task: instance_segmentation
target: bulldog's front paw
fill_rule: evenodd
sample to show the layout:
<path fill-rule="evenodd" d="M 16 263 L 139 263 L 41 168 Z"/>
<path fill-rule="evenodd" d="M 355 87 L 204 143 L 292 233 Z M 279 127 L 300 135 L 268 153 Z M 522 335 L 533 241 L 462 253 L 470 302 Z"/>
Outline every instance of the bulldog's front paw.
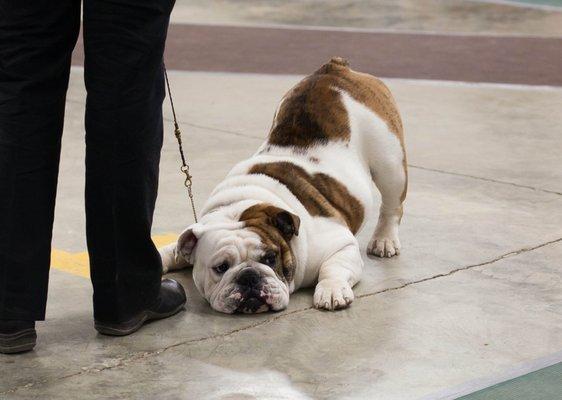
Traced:
<path fill-rule="evenodd" d="M 381 257 L 392 257 L 399 254 L 401 247 L 400 242 L 397 236 L 392 237 L 380 236 L 375 234 L 372 238 L 367 248 L 367 254 L 376 256 Z"/>
<path fill-rule="evenodd" d="M 316 285 L 313 302 L 315 307 L 319 309 L 334 310 L 345 308 L 353 302 L 354 296 L 351 286 L 345 281 L 334 279 L 324 279 Z"/>

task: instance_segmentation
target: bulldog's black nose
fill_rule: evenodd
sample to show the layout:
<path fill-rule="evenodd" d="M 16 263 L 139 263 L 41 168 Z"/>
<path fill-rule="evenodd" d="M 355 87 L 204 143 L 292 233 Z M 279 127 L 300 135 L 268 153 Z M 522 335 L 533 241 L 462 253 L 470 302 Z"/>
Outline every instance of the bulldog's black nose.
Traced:
<path fill-rule="evenodd" d="M 252 288 L 256 287 L 259 283 L 260 279 L 259 273 L 254 270 L 250 268 L 247 268 L 240 274 L 236 282 L 240 285 L 248 288 Z"/>

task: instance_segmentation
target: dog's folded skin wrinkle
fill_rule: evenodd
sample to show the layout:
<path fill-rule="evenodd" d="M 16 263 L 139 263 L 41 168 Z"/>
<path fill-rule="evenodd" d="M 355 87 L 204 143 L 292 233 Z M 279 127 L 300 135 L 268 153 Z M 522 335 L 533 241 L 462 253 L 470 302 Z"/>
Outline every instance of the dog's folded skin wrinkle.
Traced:
<path fill-rule="evenodd" d="M 294 255 L 289 243 L 293 235 L 298 235 L 298 227 L 300 224 L 300 219 L 293 214 L 289 214 L 291 219 L 287 223 L 290 228 L 284 228 L 279 226 L 275 218 L 279 215 L 287 212 L 275 206 L 266 204 L 257 204 L 244 211 L 240 217 L 240 221 L 245 221 L 247 228 L 259 235 L 265 253 L 270 252 L 277 254 L 275 265 L 271 267 L 275 272 L 278 278 L 285 283 L 291 282 L 293 278 L 295 265 L 294 260 Z M 288 231 L 293 232 L 289 234 L 283 233 Z M 273 225 L 276 229 L 270 229 Z"/>
<path fill-rule="evenodd" d="M 165 271 L 183 268 L 189 263 L 194 265 L 193 276 L 196 287 L 216 311 L 252 313 L 281 310 L 287 307 L 290 293 L 300 288 L 315 285 L 313 304 L 319 309 L 334 310 L 347 307 L 354 299 L 352 287 L 360 280 L 363 264 L 356 237 L 366 218 L 374 214 L 374 190 L 378 189 L 382 196 L 377 225 L 367 249 L 368 253 L 381 257 L 391 257 L 398 254 L 401 247 L 398 234 L 407 188 L 407 168 L 401 119 L 392 95 L 384 83 L 372 76 L 351 70 L 344 59 L 334 58 L 295 86 L 282 99 L 275 113 L 268 138 L 254 156 L 237 164 L 211 194 L 202 212 L 200 222 L 186 229 L 175 244 L 160 249 Z"/>

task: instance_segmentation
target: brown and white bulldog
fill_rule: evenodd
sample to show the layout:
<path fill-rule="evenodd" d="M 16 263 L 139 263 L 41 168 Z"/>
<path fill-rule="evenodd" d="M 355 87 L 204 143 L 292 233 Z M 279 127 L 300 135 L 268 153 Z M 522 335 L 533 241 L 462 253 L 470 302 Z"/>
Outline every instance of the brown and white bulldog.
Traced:
<path fill-rule="evenodd" d="M 401 251 L 398 233 L 407 187 L 407 173 L 402 124 L 395 102 L 388 88 L 378 78 L 351 70 L 344 59 L 334 58 L 295 86 L 283 97 L 275 114 L 268 138 L 254 156 L 236 165 L 212 193 L 204 208 L 200 222 L 189 227 L 182 233 L 177 243 L 160 249 L 165 272 L 193 265 L 193 279 L 199 291 L 215 310 L 227 313 L 241 312 L 254 313 L 287 308 L 290 293 L 302 287 L 316 285 L 313 302 L 316 308 L 331 310 L 347 307 L 354 299 L 352 288 L 360 279 L 363 263 L 358 243 L 354 235 L 360 230 L 365 219 L 374 214 L 375 184 L 382 196 L 377 226 L 367 249 L 368 253 L 383 257 L 392 257 Z"/>

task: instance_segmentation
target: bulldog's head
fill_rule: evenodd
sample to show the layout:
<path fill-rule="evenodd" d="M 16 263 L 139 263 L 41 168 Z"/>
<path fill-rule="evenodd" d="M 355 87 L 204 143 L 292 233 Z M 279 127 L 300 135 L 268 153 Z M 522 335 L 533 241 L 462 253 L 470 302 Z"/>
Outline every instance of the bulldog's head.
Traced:
<path fill-rule="evenodd" d="M 177 242 L 177 253 L 193 263 L 193 279 L 199 291 L 215 310 L 226 313 L 242 312 L 247 313 L 257 313 L 272 310 L 277 311 L 288 307 L 290 288 L 294 278 L 295 260 L 290 244 L 291 239 L 298 235 L 300 220 L 298 216 L 275 206 L 266 204 L 258 204 L 244 210 L 238 222 L 224 223 L 202 223 L 191 226 L 182 233 Z"/>

